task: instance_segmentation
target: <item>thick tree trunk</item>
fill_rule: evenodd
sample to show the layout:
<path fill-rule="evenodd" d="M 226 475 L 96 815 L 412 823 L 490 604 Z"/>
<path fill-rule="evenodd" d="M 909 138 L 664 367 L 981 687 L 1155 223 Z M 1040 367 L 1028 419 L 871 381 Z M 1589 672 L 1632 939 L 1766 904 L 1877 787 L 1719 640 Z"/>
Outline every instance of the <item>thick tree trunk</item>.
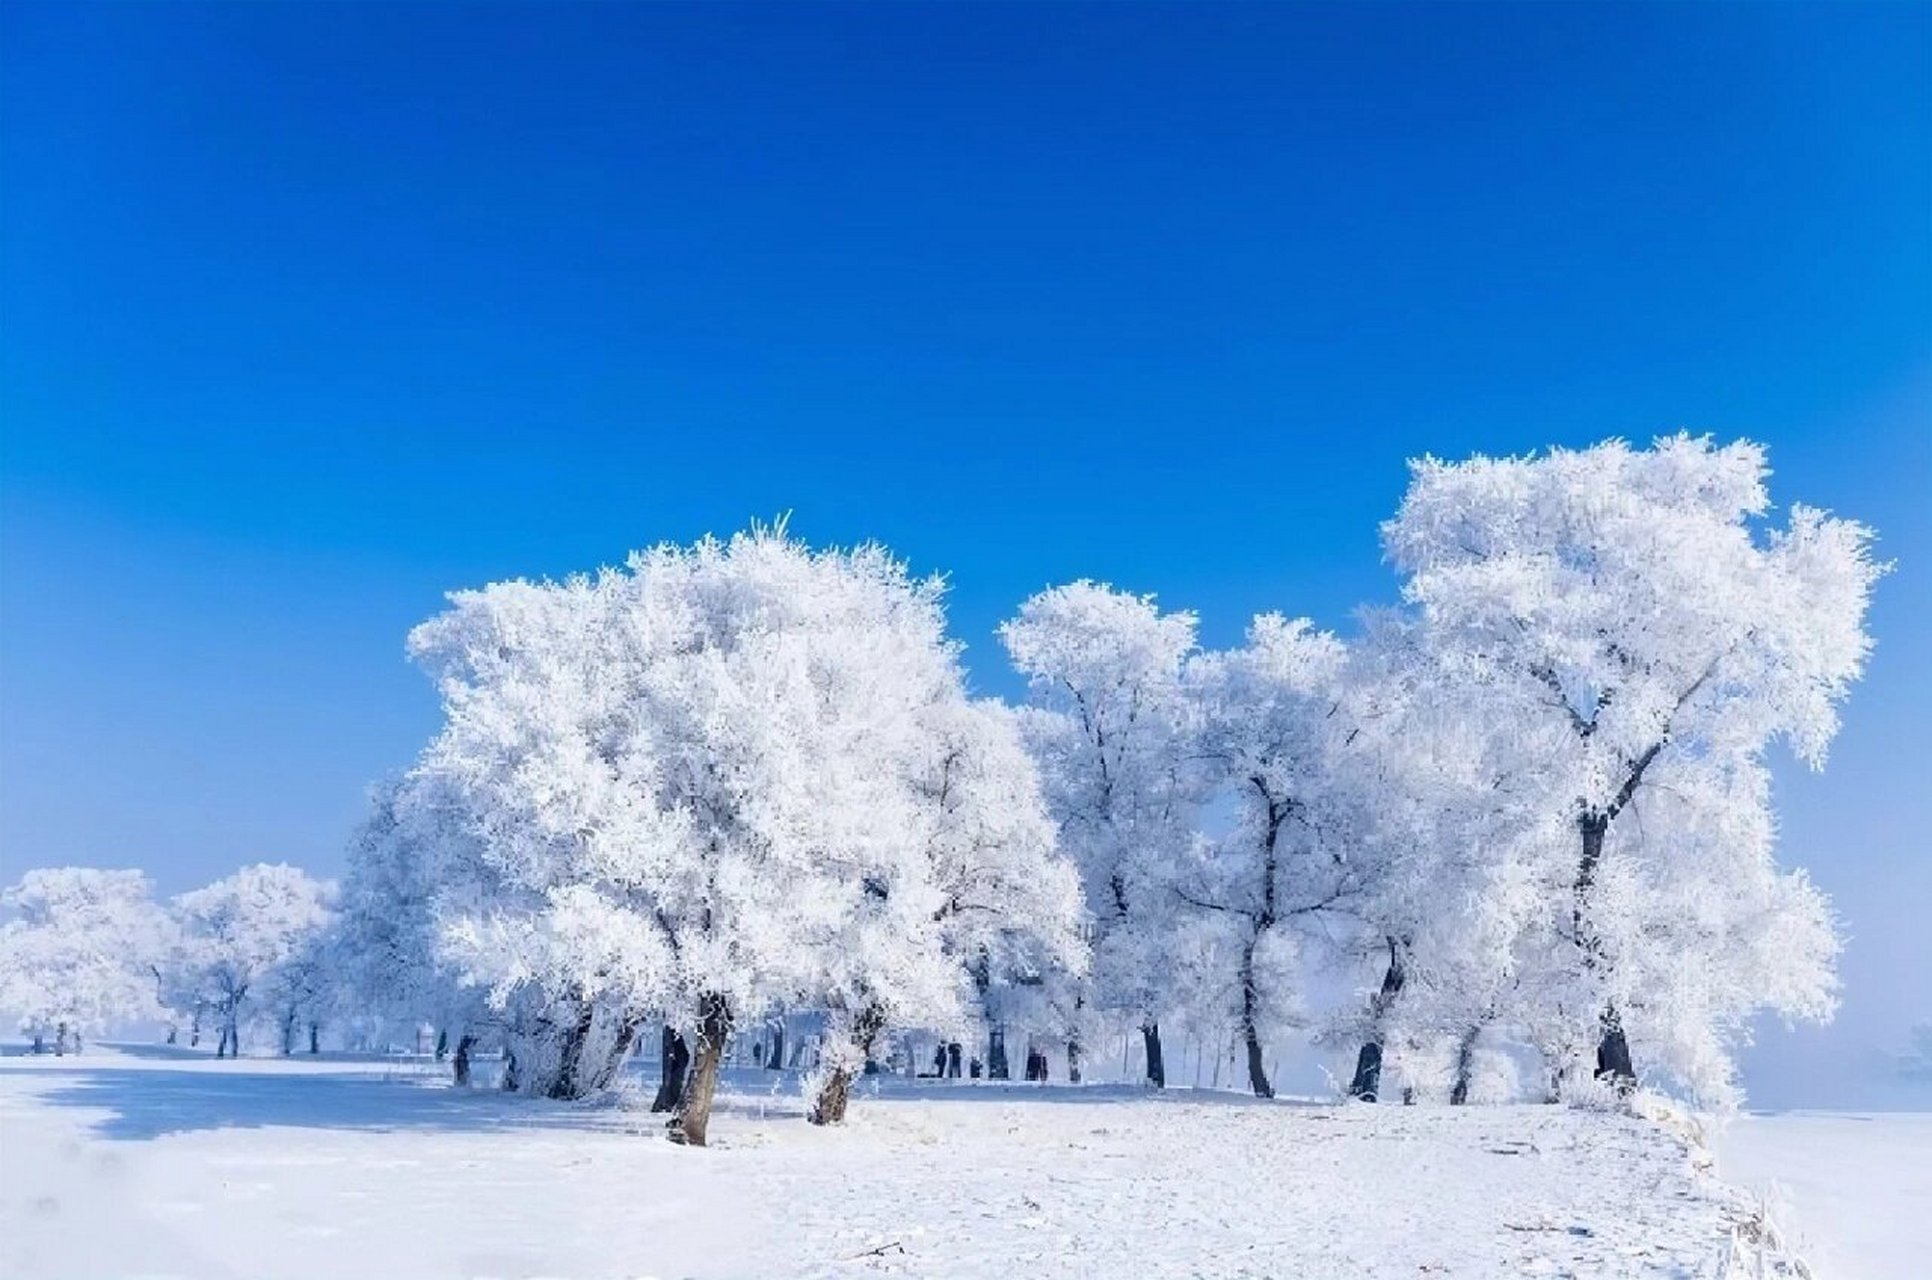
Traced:
<path fill-rule="evenodd" d="M 453 1081 L 456 1086 L 467 1088 L 471 1082 L 471 1052 L 475 1038 L 467 1033 L 459 1037 L 453 1059 Z"/>
<path fill-rule="evenodd" d="M 1450 1100 L 1451 1105 L 1461 1106 L 1467 1103 L 1471 1085 L 1476 1049 L 1482 1027 L 1478 1024 L 1468 1028 L 1459 1041 Z"/>
<path fill-rule="evenodd" d="M 612 1043 L 599 1064 L 579 1084 L 578 1096 L 590 1096 L 608 1088 L 621 1070 L 626 1059 L 630 1055 L 640 1019 L 627 1015 L 620 1024 Z"/>
<path fill-rule="evenodd" d="M 1608 1005 L 1602 1015 L 1601 1032 L 1597 1056 L 1597 1077 L 1609 1082 L 1622 1092 L 1627 1092 L 1635 1087 L 1636 1075 L 1621 1017 L 1614 1005 Z"/>
<path fill-rule="evenodd" d="M 1595 971 L 1601 963 L 1602 946 L 1588 920 L 1589 898 L 1602 857 L 1610 816 L 1601 810 L 1584 814 L 1578 821 L 1582 846 L 1573 904 L 1573 930 L 1577 945 L 1582 949 L 1585 971 Z M 1601 1014 L 1596 1076 L 1623 1092 L 1635 1087 L 1636 1079 L 1632 1058 L 1619 1014 L 1613 1004 L 1606 1004 Z"/>
<path fill-rule="evenodd" d="M 595 1022 L 595 1006 L 588 1000 L 581 1000 L 575 1022 L 566 1031 L 555 1074 L 545 1090 L 546 1097 L 556 1100 L 570 1100 L 581 1096 L 579 1076 L 584 1052 Z"/>
<path fill-rule="evenodd" d="M 670 1125 L 671 1141 L 694 1146 L 704 1146 L 721 1063 L 731 1028 L 730 1007 L 725 997 L 717 993 L 707 993 L 700 997 L 696 1048 L 690 1077 L 678 1111 Z"/>
<path fill-rule="evenodd" d="M 870 1003 L 854 1020 L 847 1043 L 834 1049 L 836 1055 L 834 1068 L 828 1075 L 808 1115 L 808 1120 L 816 1126 L 843 1123 L 849 1102 L 851 1085 L 870 1059 L 878 1034 L 885 1026 L 885 1014 L 882 1006 Z"/>
<path fill-rule="evenodd" d="M 659 1088 L 651 1106 L 652 1112 L 667 1112 L 676 1110 L 682 1102 L 685 1086 L 685 1076 L 690 1063 L 690 1053 L 686 1040 L 667 1022 L 662 1028 L 661 1049 L 661 1076 Z"/>
<path fill-rule="evenodd" d="M 1371 1039 L 1365 1042 L 1359 1052 L 1355 1071 L 1349 1090 L 1349 1096 L 1373 1103 L 1378 1100 L 1384 1056 L 1381 1026 L 1403 988 L 1406 976 L 1401 960 L 1400 944 L 1391 936 L 1387 939 L 1389 962 L 1379 990 L 1371 1000 L 1371 1020 L 1375 1030 Z"/>
<path fill-rule="evenodd" d="M 1146 1058 L 1145 1082 L 1153 1088 L 1165 1088 L 1165 1074 L 1160 1031 L 1157 1021 L 1149 1020 L 1141 1025 Z"/>

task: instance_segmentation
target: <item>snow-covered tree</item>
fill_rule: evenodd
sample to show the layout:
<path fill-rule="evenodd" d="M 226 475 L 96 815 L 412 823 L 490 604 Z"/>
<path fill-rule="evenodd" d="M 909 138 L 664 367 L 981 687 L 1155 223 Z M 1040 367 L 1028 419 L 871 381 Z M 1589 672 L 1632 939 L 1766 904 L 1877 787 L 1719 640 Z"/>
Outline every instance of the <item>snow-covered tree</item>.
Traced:
<path fill-rule="evenodd" d="M 1185 688 L 1198 704 L 1196 754 L 1209 769 L 1231 821 L 1228 830 L 1205 843 L 1206 856 L 1192 883 L 1180 883 L 1174 891 L 1190 906 L 1216 913 L 1230 931 L 1235 1027 L 1245 1048 L 1250 1086 L 1258 1096 L 1274 1096 L 1264 1065 L 1262 1029 L 1291 1021 L 1296 1006 L 1296 940 L 1289 922 L 1332 909 L 1361 889 L 1356 863 L 1365 825 L 1364 805 L 1342 756 L 1352 744 L 1352 716 L 1343 692 L 1349 657 L 1341 641 L 1305 622 L 1270 614 L 1254 619 L 1245 645 L 1230 651 L 1199 655 L 1187 663 Z"/>
<path fill-rule="evenodd" d="M 153 968 L 166 939 L 166 918 L 154 901 L 148 879 L 141 871 L 62 867 L 31 870 L 0 896 L 0 905 L 10 916 L 0 927 L 0 1009 L 15 1016 L 39 1053 L 52 1034 L 56 1054 L 79 1048 L 83 1034 L 96 1034 L 114 1024 L 158 1015 Z"/>
<path fill-rule="evenodd" d="M 1729 1053 L 1756 1007 L 1821 1018 L 1833 1007 L 1833 930 L 1823 898 L 1800 876 L 1776 867 L 1764 754 L 1775 739 L 1816 767 L 1837 727 L 1836 707 L 1861 671 L 1870 644 L 1863 621 L 1877 566 L 1866 527 L 1800 505 L 1783 528 L 1768 528 L 1763 449 L 1678 435 L 1637 450 L 1621 442 L 1519 458 L 1416 462 L 1408 495 L 1383 534 L 1442 675 L 1438 695 L 1483 727 L 1486 762 L 1523 814 L 1523 829 L 1543 850 L 1550 944 L 1539 1037 L 1566 1070 L 1594 1056 L 1594 1072 L 1619 1083 L 1635 1079 L 1630 1037 L 1651 1048 L 1662 1067 L 1708 1098 L 1729 1092 Z"/>
<path fill-rule="evenodd" d="M 954 645 L 946 640 L 937 581 L 917 582 L 881 547 L 813 553 L 778 528 L 636 554 L 625 568 L 558 584 L 511 582 L 453 596 L 451 611 L 414 632 L 411 650 L 438 677 L 448 721 L 405 785 L 437 789 L 470 838 L 441 846 L 458 861 L 434 905 L 440 956 L 506 1011 L 537 1029 L 536 1043 L 512 1041 L 519 1071 L 542 1076 L 567 1096 L 599 1086 L 646 1018 L 661 1014 L 695 1044 L 672 1135 L 702 1144 L 725 1042 L 735 1022 L 785 1005 L 827 1008 L 839 1043 L 862 1046 L 889 1022 L 923 1025 L 958 1020 L 963 971 L 949 941 L 942 810 L 920 791 L 950 707 L 964 698 Z"/>
<path fill-rule="evenodd" d="M 1178 867 L 1191 847 L 1200 782 L 1189 770 L 1190 701 L 1182 687 L 1183 668 L 1195 648 L 1196 618 L 1189 612 L 1162 613 L 1151 599 L 1084 580 L 1035 594 L 1000 631 L 1014 666 L 1028 679 L 1032 699 L 1023 720 L 1063 846 L 1078 865 L 1092 920 L 1094 968 L 1080 1003 L 1108 1016 L 1129 1019 L 1140 1027 L 1146 1051 L 1146 1079 L 1157 1087 L 1166 1082 L 1159 1018 L 1178 1003 L 1175 934 L 1184 927 L 1172 889 Z"/>
<path fill-rule="evenodd" d="M 218 1056 L 240 1054 L 240 1028 L 266 1000 L 278 975 L 293 962 L 301 963 L 329 923 L 334 886 L 287 864 L 253 864 L 206 887 L 178 895 L 170 905 L 180 933 L 176 964 L 219 1019 Z"/>

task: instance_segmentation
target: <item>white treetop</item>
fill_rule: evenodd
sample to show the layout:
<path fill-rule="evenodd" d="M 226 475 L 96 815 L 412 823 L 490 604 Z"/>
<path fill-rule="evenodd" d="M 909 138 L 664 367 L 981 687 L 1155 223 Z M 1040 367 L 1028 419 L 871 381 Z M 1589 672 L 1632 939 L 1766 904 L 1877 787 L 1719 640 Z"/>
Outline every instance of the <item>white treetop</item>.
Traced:
<path fill-rule="evenodd" d="M 1710 1097 L 1727 1092 L 1728 1055 L 1753 1007 L 1818 1017 L 1831 1009 L 1830 926 L 1821 897 L 1773 863 L 1763 752 L 1777 738 L 1815 767 L 1837 727 L 1836 706 L 1861 671 L 1869 646 L 1863 615 L 1876 576 L 1866 527 L 1797 506 L 1784 529 L 1766 528 L 1765 456 L 1760 446 L 1675 436 L 1638 450 L 1619 442 L 1525 458 L 1416 463 L 1410 491 L 1384 537 L 1446 682 L 1441 692 L 1488 730 L 1487 756 L 1547 857 L 1552 923 L 1570 980 L 1553 988 L 1547 1022 L 1568 1028 L 1557 1050 L 1573 1063 L 1595 1048 L 1598 1073 L 1628 1079 L 1632 1031 L 1664 1067 Z"/>
<path fill-rule="evenodd" d="M 11 917 L 0 927 L 0 1010 L 18 1017 L 21 1028 L 39 1043 L 51 1033 L 63 1052 L 70 1037 L 99 1033 L 117 1023 L 158 1015 L 153 965 L 165 944 L 168 923 L 153 899 L 148 879 L 141 871 L 62 867 L 30 870 L 0 898 Z"/>
<path fill-rule="evenodd" d="M 221 1020 L 222 1042 L 217 1052 L 238 1053 L 240 1028 L 269 993 L 279 969 L 303 956 L 330 924 L 335 887 L 287 864 L 254 864 L 206 887 L 178 895 L 170 905 L 180 933 L 176 962 L 188 975 L 193 987 L 216 1010 Z"/>

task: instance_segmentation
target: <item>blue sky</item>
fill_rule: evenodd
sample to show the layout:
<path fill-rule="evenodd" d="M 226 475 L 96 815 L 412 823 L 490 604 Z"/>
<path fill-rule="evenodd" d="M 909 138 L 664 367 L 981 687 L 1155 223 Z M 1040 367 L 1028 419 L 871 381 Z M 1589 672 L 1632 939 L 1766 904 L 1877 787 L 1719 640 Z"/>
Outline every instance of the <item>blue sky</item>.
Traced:
<path fill-rule="evenodd" d="M 1825 775 L 1781 773 L 1787 858 L 1812 866 L 1847 918 L 1847 1008 L 1836 1029 L 1773 1037 L 1749 1062 L 1760 1100 L 1816 1102 L 1932 1017 L 1932 997 L 1899 975 L 1932 971 L 1927 722 L 1932 722 L 1932 11 L 1923 6 L 734 6 L 12 5 L 0 11 L 0 673 L 0 864 L 142 864 L 172 891 L 264 857 L 335 869 L 368 780 L 404 764 L 435 723 L 429 685 L 402 660 L 402 635 L 452 587 L 584 568 L 786 510 L 813 541 L 878 538 L 953 581 L 953 615 L 982 688 L 1011 691 L 990 632 L 1024 594 L 1072 576 L 1098 576 L 1202 611 L 1209 640 L 1230 640 L 1253 611 L 1278 608 L 1336 626 L 1396 589 L 1375 542 L 1415 453 L 1503 452 L 1688 428 L 1767 441 L 1775 493 L 1870 520 L 1899 564 L 1872 617 L 1880 647 Z"/>

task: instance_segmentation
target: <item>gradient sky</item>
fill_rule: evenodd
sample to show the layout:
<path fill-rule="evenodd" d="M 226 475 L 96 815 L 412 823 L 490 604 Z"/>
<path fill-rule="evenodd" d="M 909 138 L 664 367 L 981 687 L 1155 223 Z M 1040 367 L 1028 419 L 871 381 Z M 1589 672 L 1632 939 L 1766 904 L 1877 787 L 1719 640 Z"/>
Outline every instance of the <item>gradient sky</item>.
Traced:
<path fill-rule="evenodd" d="M 404 765 L 435 725 L 431 688 L 402 658 L 403 633 L 456 586 L 581 569 L 783 511 L 815 542 L 876 537 L 953 582 L 953 617 L 980 687 L 1011 693 L 991 629 L 1028 592 L 1090 575 L 1201 610 L 1210 642 L 1232 640 L 1253 611 L 1276 608 L 1338 627 L 1396 590 L 1376 542 L 1416 453 L 1508 452 L 1688 428 L 1767 442 L 1775 494 L 1870 520 L 1898 565 L 1873 610 L 1879 648 L 1826 773 L 1779 769 L 1785 855 L 1832 891 L 1847 924 L 1846 1007 L 1833 1029 L 1769 1034 L 1747 1063 L 1756 1098 L 1768 1104 L 1899 1101 L 1888 1059 L 1932 1013 L 1932 775 L 1932 9 L 1922 5 L 1276 7 L 3 5 L 0 23 L 0 871 L 66 862 L 144 866 L 171 892 L 265 857 L 335 872 L 369 780 Z"/>

